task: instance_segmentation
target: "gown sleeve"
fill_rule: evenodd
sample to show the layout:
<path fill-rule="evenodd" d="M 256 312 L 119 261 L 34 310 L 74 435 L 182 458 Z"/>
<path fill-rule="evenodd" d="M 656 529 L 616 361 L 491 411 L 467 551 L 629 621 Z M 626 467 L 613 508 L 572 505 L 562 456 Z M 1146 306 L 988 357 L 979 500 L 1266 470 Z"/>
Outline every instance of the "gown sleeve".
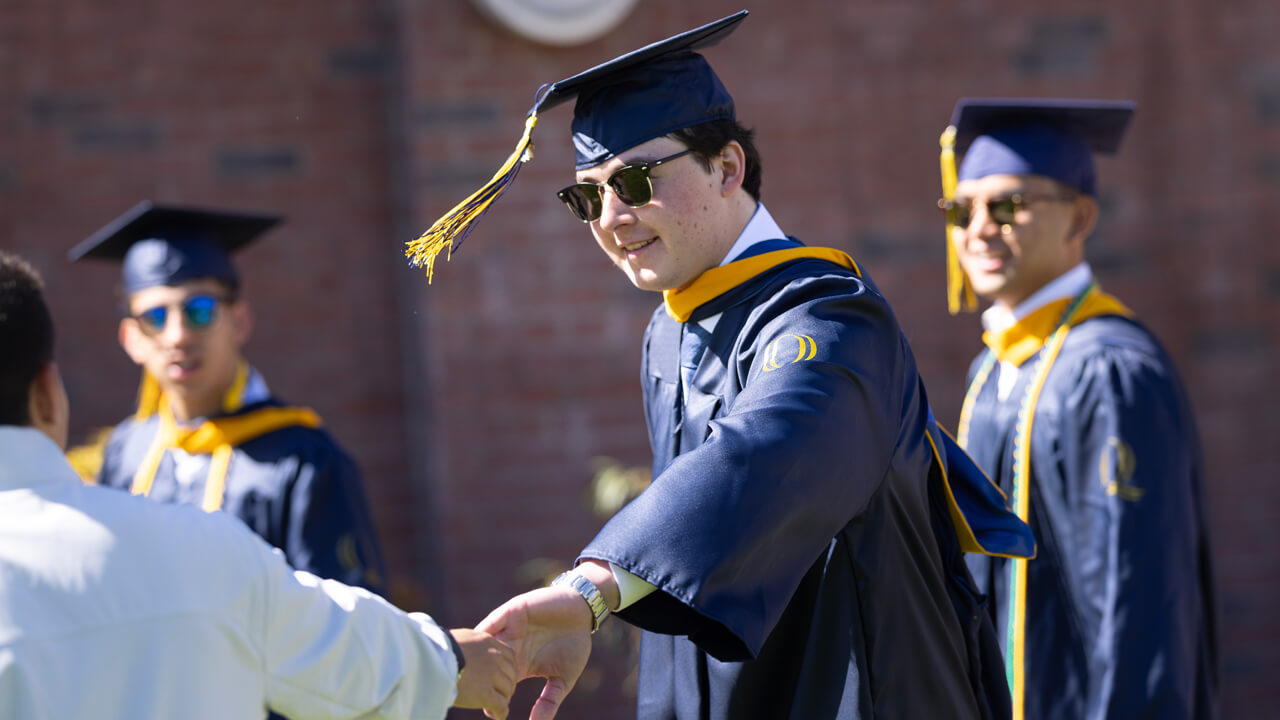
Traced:
<path fill-rule="evenodd" d="M 1196 706 L 1194 695 L 1204 619 L 1197 561 L 1201 531 L 1195 496 L 1199 459 L 1198 442 L 1178 382 L 1163 357 L 1127 348 L 1106 348 L 1082 364 L 1064 407 L 1066 427 L 1059 437 L 1063 446 L 1064 478 L 1077 485 L 1067 491 L 1076 498 L 1077 554 L 1073 560 L 1094 641 L 1086 650 L 1094 682 L 1088 697 L 1087 718 L 1190 717 Z"/>

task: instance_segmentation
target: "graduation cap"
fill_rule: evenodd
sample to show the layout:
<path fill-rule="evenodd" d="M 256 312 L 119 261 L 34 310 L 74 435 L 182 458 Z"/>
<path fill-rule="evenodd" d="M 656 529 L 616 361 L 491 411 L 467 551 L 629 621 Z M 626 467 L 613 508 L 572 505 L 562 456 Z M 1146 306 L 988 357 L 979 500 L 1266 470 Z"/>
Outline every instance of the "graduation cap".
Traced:
<path fill-rule="evenodd" d="M 961 98 L 954 108 L 950 124 L 941 137 L 941 165 L 944 200 L 953 200 L 957 182 L 997 174 L 1045 176 L 1087 195 L 1097 194 L 1093 154 L 1115 154 L 1136 109 L 1136 104 L 1129 101 L 1040 99 Z M 950 240 L 953 227 L 949 215 L 947 229 L 949 310 L 953 315 L 963 305 L 966 310 L 976 308 L 976 299 L 961 269 Z M 958 171 L 955 162 L 956 153 L 963 155 Z"/>
<path fill-rule="evenodd" d="M 278 216 L 185 207 L 157 205 L 143 200 L 68 251 L 68 259 L 75 261 L 86 258 L 121 262 L 124 290 L 127 295 L 151 286 L 172 285 L 199 278 L 213 278 L 235 289 L 239 288 L 239 277 L 231 261 L 231 254 L 252 242 L 283 219 Z"/>
<path fill-rule="evenodd" d="M 749 11 L 743 11 L 651 44 L 608 61 L 583 72 L 541 88 L 526 119 L 524 132 L 515 150 L 489 182 L 443 216 L 418 238 L 407 243 L 406 255 L 414 266 L 425 266 L 430 280 L 438 253 L 460 246 L 477 222 L 532 156 L 531 134 L 541 112 L 576 98 L 572 127 L 576 170 L 592 167 L 642 143 L 680 129 L 708 121 L 734 118 L 733 100 L 708 63 L 694 51 L 714 45 L 734 31 Z"/>

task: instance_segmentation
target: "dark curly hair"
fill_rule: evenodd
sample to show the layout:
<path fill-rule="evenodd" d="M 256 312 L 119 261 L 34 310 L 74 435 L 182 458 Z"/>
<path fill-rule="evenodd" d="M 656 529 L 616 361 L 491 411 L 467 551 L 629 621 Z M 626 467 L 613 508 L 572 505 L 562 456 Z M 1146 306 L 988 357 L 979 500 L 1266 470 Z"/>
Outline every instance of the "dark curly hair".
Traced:
<path fill-rule="evenodd" d="M 0 251 L 0 425 L 30 426 L 28 401 L 31 384 L 42 368 L 53 361 L 54 343 L 54 330 L 52 318 L 43 298 L 43 283 L 38 273 L 25 261 L 13 254 Z"/>

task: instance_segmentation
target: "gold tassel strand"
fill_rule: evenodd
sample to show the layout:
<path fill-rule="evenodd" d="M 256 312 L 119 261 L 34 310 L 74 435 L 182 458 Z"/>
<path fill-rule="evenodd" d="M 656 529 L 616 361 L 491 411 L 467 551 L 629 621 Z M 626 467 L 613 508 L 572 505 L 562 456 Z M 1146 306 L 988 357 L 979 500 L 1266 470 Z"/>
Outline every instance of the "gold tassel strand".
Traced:
<path fill-rule="evenodd" d="M 947 274 L 947 296 L 949 313 L 954 315 L 962 310 L 971 311 L 977 308 L 976 296 L 961 267 L 952 239 L 955 223 L 955 210 L 950 208 L 947 212 L 946 229 Z M 956 126 L 948 126 L 940 138 L 940 157 L 943 198 L 949 202 L 954 200 L 957 178 L 954 148 L 957 131 Z"/>
<path fill-rule="evenodd" d="M 531 133 L 537 122 L 536 107 L 527 118 L 524 131 L 514 151 L 495 174 L 487 183 L 441 217 L 417 239 L 406 243 L 405 255 L 414 267 L 426 267 L 429 284 L 432 280 L 435 259 L 442 252 L 446 252 L 446 261 L 450 258 L 453 248 L 461 246 L 477 222 L 516 176 L 522 163 L 529 161 L 532 157 Z"/>

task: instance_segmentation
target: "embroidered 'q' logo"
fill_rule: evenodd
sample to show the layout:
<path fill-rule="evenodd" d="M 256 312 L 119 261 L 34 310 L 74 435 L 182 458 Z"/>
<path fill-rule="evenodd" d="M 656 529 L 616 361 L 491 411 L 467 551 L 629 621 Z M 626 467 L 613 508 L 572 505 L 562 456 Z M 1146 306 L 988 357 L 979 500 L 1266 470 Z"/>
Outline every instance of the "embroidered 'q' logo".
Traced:
<path fill-rule="evenodd" d="M 785 334 L 769 342 L 764 349 L 764 365 L 763 370 L 767 372 L 778 369 L 785 365 L 815 358 L 816 352 L 816 342 L 808 335 Z"/>

